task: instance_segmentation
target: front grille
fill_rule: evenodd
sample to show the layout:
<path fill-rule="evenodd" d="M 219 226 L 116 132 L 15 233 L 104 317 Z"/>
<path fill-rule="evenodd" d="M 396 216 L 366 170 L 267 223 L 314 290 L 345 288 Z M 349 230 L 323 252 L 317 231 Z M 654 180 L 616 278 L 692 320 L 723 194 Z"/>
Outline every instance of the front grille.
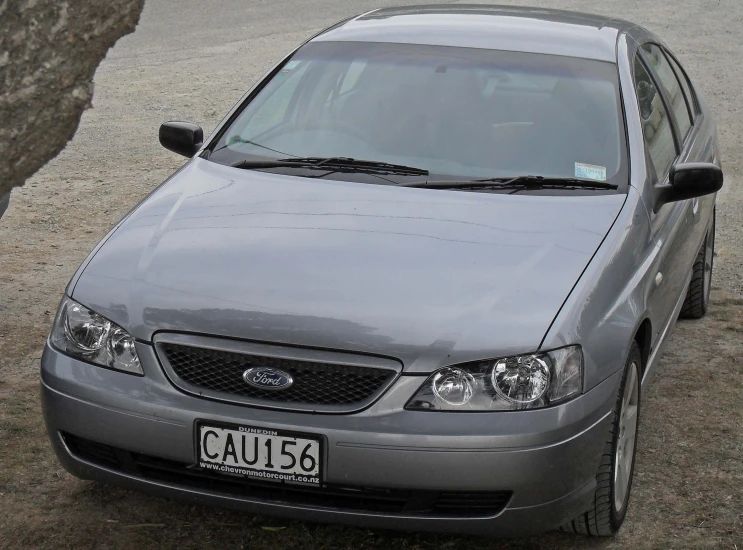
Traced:
<path fill-rule="evenodd" d="M 344 486 L 330 484 L 320 488 L 275 483 L 223 475 L 178 462 L 127 451 L 78 437 L 67 433 L 62 433 L 65 443 L 72 454 L 85 461 L 142 478 L 146 480 L 233 496 L 243 497 L 273 503 L 392 515 L 469 518 L 492 517 L 500 513 L 506 506 L 512 495 L 512 491 L 476 492 L 436 491 Z"/>
<path fill-rule="evenodd" d="M 344 407 L 365 405 L 381 393 L 394 379 L 398 373 L 392 369 L 344 365 L 262 356 L 170 343 L 162 343 L 157 345 L 172 372 L 184 385 L 175 383 L 184 389 L 203 396 L 229 399 L 236 396 L 245 402 L 258 401 L 295 404 L 307 406 Z M 262 390 L 248 385 L 243 378 L 243 373 L 249 368 L 258 366 L 276 368 L 291 374 L 294 381 L 290 388 L 278 391 Z M 215 393 L 209 394 L 199 390 L 205 390 Z"/>

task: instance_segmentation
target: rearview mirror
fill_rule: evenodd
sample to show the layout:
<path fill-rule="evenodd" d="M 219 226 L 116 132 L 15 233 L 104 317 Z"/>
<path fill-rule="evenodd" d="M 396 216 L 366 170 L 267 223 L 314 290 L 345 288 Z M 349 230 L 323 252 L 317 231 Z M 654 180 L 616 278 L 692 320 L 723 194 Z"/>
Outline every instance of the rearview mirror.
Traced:
<path fill-rule="evenodd" d="M 176 121 L 170 121 L 161 125 L 159 131 L 159 140 L 161 145 L 166 149 L 187 157 L 192 157 L 199 150 L 203 143 L 203 131 L 201 127 L 193 123 Z"/>
<path fill-rule="evenodd" d="M 723 184 L 723 172 L 717 165 L 710 163 L 681 163 L 672 166 L 669 175 L 670 185 L 656 186 L 656 196 L 654 209 L 656 213 L 663 204 L 702 196 L 714 193 L 720 190 Z"/>

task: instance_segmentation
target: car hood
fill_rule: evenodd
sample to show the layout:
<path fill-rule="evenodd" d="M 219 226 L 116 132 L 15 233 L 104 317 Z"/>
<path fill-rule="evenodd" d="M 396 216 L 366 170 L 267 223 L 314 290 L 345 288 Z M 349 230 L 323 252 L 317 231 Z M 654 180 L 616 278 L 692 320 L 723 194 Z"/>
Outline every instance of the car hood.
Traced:
<path fill-rule="evenodd" d="M 378 354 L 401 359 L 407 371 L 429 371 L 441 365 L 537 350 L 548 327 L 620 211 L 626 195 L 512 195 L 406 188 L 305 178 L 236 169 L 196 158 L 144 201 L 109 237 L 92 257 L 74 285 L 73 298 L 123 326 L 139 339 L 151 340 L 155 331 L 184 331 L 269 342 Z"/>

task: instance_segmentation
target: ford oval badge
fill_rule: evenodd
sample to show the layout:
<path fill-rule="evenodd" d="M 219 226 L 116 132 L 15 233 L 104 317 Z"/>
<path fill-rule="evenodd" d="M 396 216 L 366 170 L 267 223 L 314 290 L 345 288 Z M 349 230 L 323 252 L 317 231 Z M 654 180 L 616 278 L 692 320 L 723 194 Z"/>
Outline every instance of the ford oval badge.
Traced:
<path fill-rule="evenodd" d="M 293 383 L 293 379 L 291 375 L 281 370 L 267 367 L 254 367 L 247 370 L 243 373 L 243 379 L 250 385 L 256 388 L 264 390 L 280 390 L 289 388 Z"/>

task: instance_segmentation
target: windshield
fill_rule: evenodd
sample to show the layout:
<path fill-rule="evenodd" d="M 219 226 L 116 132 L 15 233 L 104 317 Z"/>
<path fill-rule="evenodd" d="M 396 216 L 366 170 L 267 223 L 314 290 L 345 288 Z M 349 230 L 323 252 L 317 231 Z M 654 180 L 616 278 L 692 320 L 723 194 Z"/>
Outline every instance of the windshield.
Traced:
<path fill-rule="evenodd" d="M 424 45 L 351 42 L 317 42 L 302 46 L 246 105 L 211 148 L 211 160 L 228 164 L 249 160 L 295 157 L 346 157 L 416 167 L 444 177 L 469 178 L 496 177 L 525 174 L 588 179 L 626 184 L 625 140 L 615 64 L 598 61 L 549 55 Z M 406 176 L 394 176 L 395 181 L 405 182 Z"/>

